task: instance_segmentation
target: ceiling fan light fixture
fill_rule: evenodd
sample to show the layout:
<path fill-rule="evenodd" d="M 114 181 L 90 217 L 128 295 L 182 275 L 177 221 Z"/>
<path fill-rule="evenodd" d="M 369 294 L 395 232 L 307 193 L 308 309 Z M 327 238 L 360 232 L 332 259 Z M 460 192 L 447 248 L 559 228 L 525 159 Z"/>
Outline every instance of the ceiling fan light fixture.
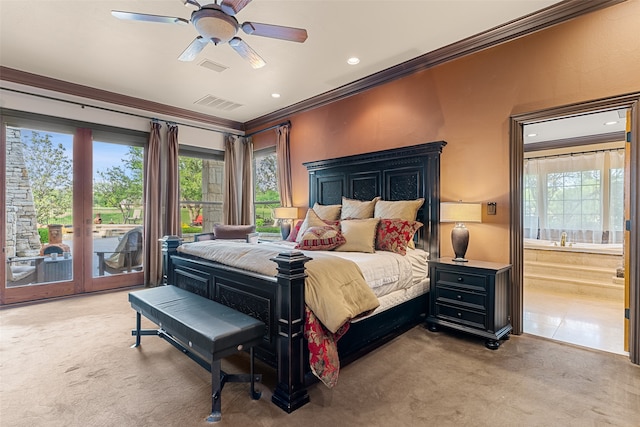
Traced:
<path fill-rule="evenodd" d="M 227 15 L 219 9 L 212 7 L 204 7 L 197 11 L 193 12 L 191 21 L 199 34 L 209 40 L 218 40 L 216 44 L 228 42 L 236 35 L 238 27 L 238 23 L 236 19 Z"/>

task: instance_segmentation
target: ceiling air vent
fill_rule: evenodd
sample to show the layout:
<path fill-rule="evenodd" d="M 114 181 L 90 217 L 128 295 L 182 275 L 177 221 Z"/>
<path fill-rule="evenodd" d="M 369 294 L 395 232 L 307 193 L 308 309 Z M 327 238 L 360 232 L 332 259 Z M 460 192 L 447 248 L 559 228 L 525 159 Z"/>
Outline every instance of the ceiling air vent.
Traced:
<path fill-rule="evenodd" d="M 199 65 L 203 67 L 220 73 L 229 68 L 225 66 L 214 62 L 207 59 L 206 59 L 199 63 Z"/>
<path fill-rule="evenodd" d="M 235 103 L 231 101 L 226 100 L 216 97 L 212 95 L 207 95 L 195 102 L 195 104 L 210 107 L 215 109 L 227 111 L 231 111 L 242 106 L 242 104 Z"/>

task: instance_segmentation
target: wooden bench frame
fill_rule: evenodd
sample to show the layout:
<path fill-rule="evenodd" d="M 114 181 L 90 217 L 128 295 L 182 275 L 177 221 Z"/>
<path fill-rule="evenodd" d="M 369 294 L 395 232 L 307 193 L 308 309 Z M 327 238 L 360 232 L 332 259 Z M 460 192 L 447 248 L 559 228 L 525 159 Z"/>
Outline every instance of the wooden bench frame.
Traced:
<path fill-rule="evenodd" d="M 215 302 L 173 286 L 168 285 L 179 294 L 184 293 L 189 299 L 196 299 L 210 307 L 203 315 L 205 319 L 209 318 L 215 322 L 222 319 L 218 312 L 227 313 L 231 311 L 237 316 L 242 316 L 245 320 L 249 319 L 252 324 L 252 332 L 248 339 L 234 339 L 232 348 L 209 353 L 205 359 L 201 354 L 207 353 L 203 351 L 195 352 L 193 348 L 202 348 L 202 343 L 194 343 L 178 330 L 183 328 L 192 331 L 196 331 L 185 320 L 181 320 L 170 308 L 166 309 L 141 300 L 141 295 L 147 296 L 152 294 L 156 288 L 133 292 L 129 294 L 129 300 L 132 306 L 136 311 L 136 328 L 132 330 L 132 335 L 136 337 L 136 342 L 130 347 L 135 348 L 141 346 L 141 336 L 146 335 L 154 335 L 164 339 L 211 373 L 212 385 L 212 408 L 211 413 L 207 418 L 207 422 L 216 422 L 221 420 L 221 395 L 222 389 L 227 382 L 250 382 L 250 397 L 255 400 L 261 398 L 261 392 L 255 390 L 255 382 L 262 382 L 262 374 L 254 374 L 254 346 L 260 342 L 265 332 L 257 327 L 257 323 L 263 324 L 255 319 Z M 248 348 L 250 353 L 250 374 L 228 374 L 221 370 L 221 359 L 233 353 Z M 142 313 L 150 320 L 158 325 L 159 329 L 141 329 L 141 319 Z M 213 337 L 211 344 L 215 344 L 217 337 Z M 179 327 L 174 327 L 170 324 L 179 323 Z M 241 335 L 248 335 L 245 331 Z M 228 334 L 225 339 L 230 339 Z"/>

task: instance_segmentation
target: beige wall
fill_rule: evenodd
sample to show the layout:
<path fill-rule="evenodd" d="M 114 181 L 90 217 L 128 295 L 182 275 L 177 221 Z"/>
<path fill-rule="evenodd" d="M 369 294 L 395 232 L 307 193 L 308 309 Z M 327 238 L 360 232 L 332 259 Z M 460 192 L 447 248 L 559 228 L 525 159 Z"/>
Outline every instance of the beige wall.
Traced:
<path fill-rule="evenodd" d="M 441 192 L 443 201 L 497 202 L 497 216 L 483 216 L 483 224 L 470 224 L 471 237 L 467 258 L 491 261 L 509 261 L 509 116 L 546 108 L 640 91 L 640 0 L 630 1 L 578 18 L 535 34 L 400 79 L 326 106 L 292 116 L 291 145 L 294 205 L 307 206 L 308 182 L 303 162 L 336 157 L 439 140 L 447 141 L 442 158 Z M 451 225 L 443 224 L 442 256 L 453 255 L 449 237 Z M 256 148 L 274 144 L 273 131 L 255 136 Z"/>

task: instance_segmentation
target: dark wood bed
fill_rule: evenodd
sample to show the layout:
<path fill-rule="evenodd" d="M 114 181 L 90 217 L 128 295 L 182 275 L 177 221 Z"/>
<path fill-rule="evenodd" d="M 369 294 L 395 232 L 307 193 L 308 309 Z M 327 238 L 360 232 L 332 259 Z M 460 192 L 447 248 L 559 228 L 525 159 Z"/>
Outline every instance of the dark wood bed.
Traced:
<path fill-rule="evenodd" d="M 282 253 L 272 260 L 278 264 L 278 275 L 274 277 L 260 275 L 177 252 L 180 240 L 176 238 L 164 238 L 163 245 L 165 273 L 167 282 L 226 305 L 263 321 L 267 327 L 263 342 L 256 350 L 256 356 L 276 369 L 278 382 L 271 401 L 289 413 L 310 401 L 306 387 L 315 378 L 309 374 L 308 352 L 303 333 L 305 310 L 304 294 L 305 262 L 310 259 L 297 251 Z M 412 146 L 327 160 L 305 163 L 309 173 L 309 207 L 316 202 L 323 204 L 340 204 L 343 196 L 354 199 L 370 200 L 379 195 L 384 200 L 409 200 L 422 197 L 426 200 L 418 212 L 417 220 L 424 224 L 415 237 L 416 246 L 429 252 L 432 259 L 439 256 L 440 155 L 447 142 L 439 141 Z M 425 320 L 428 308 L 428 293 L 353 324 L 338 343 L 341 365 L 345 364 Z"/>

